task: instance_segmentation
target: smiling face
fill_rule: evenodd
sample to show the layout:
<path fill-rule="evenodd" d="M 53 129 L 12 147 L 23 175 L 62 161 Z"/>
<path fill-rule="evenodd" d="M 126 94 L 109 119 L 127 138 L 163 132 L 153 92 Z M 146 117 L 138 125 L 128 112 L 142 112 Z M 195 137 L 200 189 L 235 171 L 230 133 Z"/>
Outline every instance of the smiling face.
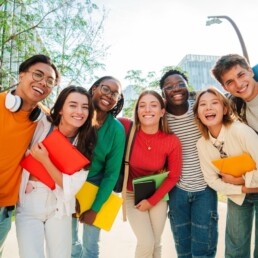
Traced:
<path fill-rule="evenodd" d="M 239 65 L 235 65 L 237 66 L 234 66 L 229 70 L 224 73 L 221 77 L 224 89 L 229 92 L 233 95 L 237 97 L 239 97 L 246 101 L 251 101 L 257 94 L 257 88 L 255 80 L 253 78 L 254 74 L 251 68 L 247 70 Z"/>
<path fill-rule="evenodd" d="M 208 92 L 206 92 L 199 98 L 198 107 L 197 114 L 198 112 L 198 117 L 204 125 L 208 128 L 210 132 L 214 137 L 218 136 L 222 126 L 223 122 L 223 117 L 227 112 L 227 108 L 224 107 L 222 102 L 217 96 L 212 93 Z"/>
<path fill-rule="evenodd" d="M 159 122 L 161 118 L 162 117 L 163 117 L 165 113 L 165 109 L 161 107 L 161 105 L 159 101 L 156 97 L 151 94 L 148 94 L 141 97 L 138 102 L 137 109 L 137 115 L 140 122 L 140 125 L 143 130 L 144 131 L 150 133 L 155 133 L 159 128 Z"/>
<path fill-rule="evenodd" d="M 93 93 L 92 99 L 93 101 L 94 106 L 98 111 L 107 112 L 111 110 L 116 104 L 118 100 L 119 99 L 115 100 L 114 98 L 114 94 L 119 93 L 117 94 L 121 94 L 121 87 L 119 83 L 115 80 L 112 79 L 102 80 L 99 86 L 95 86 L 92 91 Z M 102 89 L 102 85 L 110 90 L 110 93 L 108 94 L 104 93 Z"/>
<path fill-rule="evenodd" d="M 35 105 L 39 102 L 46 98 L 51 92 L 52 88 L 48 87 L 46 81 L 49 80 L 55 80 L 56 78 L 56 74 L 54 70 L 50 65 L 43 63 L 37 63 L 29 67 L 28 71 L 22 72 L 19 75 L 19 84 L 16 90 L 16 94 L 18 95 L 24 100 L 25 104 Z M 37 81 L 33 79 L 33 73 L 37 75 L 38 74 L 40 74 L 44 76 L 44 77 L 41 81 Z"/>
<path fill-rule="evenodd" d="M 60 112 L 58 113 L 61 115 L 61 119 L 59 127 L 60 129 L 65 128 L 67 132 L 67 130 L 75 132 L 85 123 L 88 117 L 89 113 L 89 108 L 88 97 L 80 93 L 76 92 L 73 92 L 68 95 Z"/>
<path fill-rule="evenodd" d="M 174 74 L 169 76 L 165 79 L 163 89 L 162 87 L 164 97 L 166 98 L 167 104 L 173 106 L 177 106 L 184 105 L 187 101 L 189 96 L 189 92 L 187 87 L 187 83 L 183 77 L 178 74 Z"/>

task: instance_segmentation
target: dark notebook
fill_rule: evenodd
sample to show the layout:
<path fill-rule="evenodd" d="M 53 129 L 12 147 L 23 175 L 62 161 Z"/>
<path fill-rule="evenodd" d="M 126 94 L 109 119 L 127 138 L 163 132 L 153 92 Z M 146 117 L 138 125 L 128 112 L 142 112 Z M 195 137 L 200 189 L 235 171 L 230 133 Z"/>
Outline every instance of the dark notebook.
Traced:
<path fill-rule="evenodd" d="M 149 197 L 153 195 L 156 190 L 156 185 L 154 180 L 148 180 L 150 181 L 146 181 L 134 183 L 134 187 L 135 201 L 135 205 L 137 205 L 140 201 L 144 199 L 148 199 Z"/>

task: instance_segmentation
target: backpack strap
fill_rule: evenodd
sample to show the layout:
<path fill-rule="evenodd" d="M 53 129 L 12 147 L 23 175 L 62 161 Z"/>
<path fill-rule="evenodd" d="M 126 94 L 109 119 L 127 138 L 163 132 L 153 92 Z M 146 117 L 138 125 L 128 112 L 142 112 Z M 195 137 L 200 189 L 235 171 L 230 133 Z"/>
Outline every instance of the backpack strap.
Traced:
<path fill-rule="evenodd" d="M 131 153 L 132 145 L 135 137 L 136 127 L 134 123 L 131 123 L 131 127 L 129 130 L 128 135 L 128 139 L 125 156 L 124 162 L 125 166 L 124 171 L 124 176 L 122 192 L 123 203 L 122 208 L 123 217 L 123 221 L 126 221 L 126 202 L 125 204 L 126 198 L 127 187 L 129 172 L 129 161 Z"/>
<path fill-rule="evenodd" d="M 242 108 L 245 108 L 245 103 L 241 98 L 237 97 L 235 97 L 234 102 L 235 100 L 236 110 L 238 115 L 241 116 L 242 110 Z"/>

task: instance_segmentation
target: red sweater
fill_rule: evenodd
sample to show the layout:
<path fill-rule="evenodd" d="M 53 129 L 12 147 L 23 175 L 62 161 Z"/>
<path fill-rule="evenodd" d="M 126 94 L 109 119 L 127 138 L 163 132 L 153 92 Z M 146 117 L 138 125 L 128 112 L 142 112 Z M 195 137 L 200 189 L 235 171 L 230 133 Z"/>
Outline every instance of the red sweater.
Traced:
<path fill-rule="evenodd" d="M 170 171 L 167 177 L 162 184 L 156 191 L 148 200 L 151 205 L 154 205 L 162 199 L 166 193 L 170 191 L 176 184 L 179 179 L 181 171 L 182 163 L 182 155 L 181 144 L 177 136 L 173 134 L 167 134 L 159 131 L 155 134 L 146 134 L 141 130 L 136 132 L 129 163 L 129 174 L 128 185 L 127 187 L 129 191 L 133 191 L 132 180 L 134 178 L 141 177 L 146 175 L 157 174 L 164 167 L 167 157 L 168 165 L 168 171 Z"/>

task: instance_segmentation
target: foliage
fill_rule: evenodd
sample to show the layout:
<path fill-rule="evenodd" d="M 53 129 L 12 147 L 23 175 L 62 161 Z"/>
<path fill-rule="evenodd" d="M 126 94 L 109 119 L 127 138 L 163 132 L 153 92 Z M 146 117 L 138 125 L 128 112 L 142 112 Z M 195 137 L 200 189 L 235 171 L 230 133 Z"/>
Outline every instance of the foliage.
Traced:
<path fill-rule="evenodd" d="M 84 86 L 86 82 L 92 81 L 94 76 L 94 71 L 98 69 L 103 69 L 104 65 L 98 60 L 102 60 L 105 57 L 107 49 L 102 41 L 101 35 L 103 34 L 103 26 L 106 16 L 105 10 L 102 11 L 101 16 L 95 12 L 99 11 L 98 6 L 88 0 L 84 1 L 72 1 L 68 4 L 58 10 L 50 15 L 51 24 L 45 28 L 43 32 L 46 39 L 46 45 L 50 55 L 57 65 L 61 73 L 66 80 L 62 82 L 66 85 L 75 84 Z"/>
<path fill-rule="evenodd" d="M 55 12 L 61 6 L 58 6 L 53 9 L 46 12 L 43 9 L 43 3 L 38 6 L 36 5 L 36 1 L 30 0 L 21 0 L 13 1 L 5 0 L 1 1 L 0 8 L 1 48 L 0 63 L 0 84 L 3 84 L 6 88 L 6 84 L 13 84 L 16 80 L 18 63 L 35 53 L 39 52 L 43 53 L 47 53 L 47 52 L 36 29 L 40 27 L 41 25 L 51 12 Z M 40 50 L 36 48 L 40 45 Z"/>
<path fill-rule="evenodd" d="M 131 89 L 133 92 L 133 98 L 128 99 L 125 95 L 125 107 L 123 108 L 123 112 L 124 116 L 132 118 L 133 116 L 133 112 L 137 97 L 143 91 L 147 89 L 151 89 L 156 90 L 158 89 L 158 82 L 157 77 L 155 72 L 148 72 L 146 76 L 143 75 L 141 70 L 132 70 L 128 71 L 126 76 L 125 79 L 129 82 Z"/>
<path fill-rule="evenodd" d="M 175 69 L 183 73 L 188 77 L 188 73 L 181 68 L 177 66 L 166 66 L 160 71 L 160 75 L 159 76 L 154 72 L 148 72 L 146 76 L 144 76 L 142 71 L 140 70 L 133 70 L 127 71 L 127 76 L 126 74 L 125 79 L 130 82 L 129 83 L 130 87 L 132 87 L 134 92 L 133 97 L 131 96 L 129 99 L 125 98 L 125 106 L 123 110 L 123 112 L 124 116 L 132 118 L 135 104 L 138 96 L 144 90 L 151 89 L 156 91 L 160 93 L 161 94 L 159 83 L 160 78 L 167 72 L 172 69 Z M 189 86 L 190 90 L 192 90 L 192 86 Z"/>
<path fill-rule="evenodd" d="M 57 0 L 53 1 L 49 0 L 0 0 L 0 7 L 0 85 L 4 85 L 1 90 L 8 90 L 8 88 L 17 82 L 17 72 L 19 64 L 30 56 L 40 53 L 49 55 L 60 70 L 65 84 L 74 84 L 85 85 L 86 80 L 92 80 L 94 73 L 97 69 L 103 69 L 105 65 L 101 63 L 106 53 L 107 47 L 105 47 L 101 37 L 103 31 L 104 21 L 106 17 L 105 10 L 99 10 L 98 6 L 89 0 Z M 57 95 L 61 87 L 57 87 L 53 92 L 52 99 Z M 45 103 L 49 106 L 52 101 L 50 97 L 49 103 Z"/>

